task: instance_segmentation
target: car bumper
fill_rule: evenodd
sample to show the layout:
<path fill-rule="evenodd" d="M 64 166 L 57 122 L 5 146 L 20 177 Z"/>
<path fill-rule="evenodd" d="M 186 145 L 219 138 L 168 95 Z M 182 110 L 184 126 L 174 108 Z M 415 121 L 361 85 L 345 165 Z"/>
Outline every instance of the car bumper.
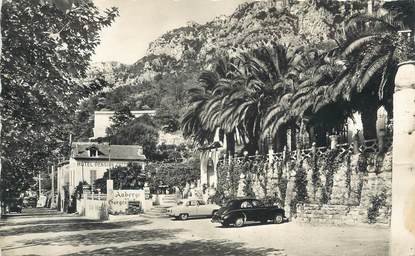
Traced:
<path fill-rule="evenodd" d="M 218 216 L 213 216 L 211 220 L 212 223 L 223 223 L 226 221 Z"/>

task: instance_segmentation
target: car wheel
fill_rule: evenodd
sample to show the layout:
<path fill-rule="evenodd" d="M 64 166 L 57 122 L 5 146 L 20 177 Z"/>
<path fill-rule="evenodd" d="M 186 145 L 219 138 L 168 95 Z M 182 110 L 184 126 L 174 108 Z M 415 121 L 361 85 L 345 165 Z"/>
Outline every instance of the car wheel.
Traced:
<path fill-rule="evenodd" d="M 188 214 L 180 214 L 179 217 L 181 220 L 187 220 L 189 216 Z"/>
<path fill-rule="evenodd" d="M 283 216 L 279 214 L 277 216 L 276 214 L 273 220 L 273 223 L 276 224 L 281 224 L 283 221 Z"/>
<path fill-rule="evenodd" d="M 234 225 L 237 227 L 241 227 L 243 226 L 245 222 L 243 217 L 239 217 L 235 220 Z"/>

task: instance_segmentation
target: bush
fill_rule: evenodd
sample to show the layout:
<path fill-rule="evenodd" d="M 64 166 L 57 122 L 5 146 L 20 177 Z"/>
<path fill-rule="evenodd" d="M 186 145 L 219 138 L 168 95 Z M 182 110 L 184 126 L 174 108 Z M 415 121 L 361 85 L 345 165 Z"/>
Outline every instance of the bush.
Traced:
<path fill-rule="evenodd" d="M 382 192 L 382 193 L 372 196 L 370 202 L 371 202 L 371 206 L 369 208 L 367 212 L 368 223 L 376 223 L 376 220 L 379 215 L 379 209 L 385 206 L 386 206 L 386 201 L 387 197 L 385 192 Z"/>

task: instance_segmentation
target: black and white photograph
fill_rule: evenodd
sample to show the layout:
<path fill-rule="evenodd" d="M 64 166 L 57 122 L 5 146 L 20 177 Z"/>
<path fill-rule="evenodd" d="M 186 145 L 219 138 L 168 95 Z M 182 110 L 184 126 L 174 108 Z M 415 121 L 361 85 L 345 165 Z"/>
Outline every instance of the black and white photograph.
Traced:
<path fill-rule="evenodd" d="M 415 0 L 0 0 L 1 9 L 0 112 L 0 256 L 286 256 L 415 256 Z"/>

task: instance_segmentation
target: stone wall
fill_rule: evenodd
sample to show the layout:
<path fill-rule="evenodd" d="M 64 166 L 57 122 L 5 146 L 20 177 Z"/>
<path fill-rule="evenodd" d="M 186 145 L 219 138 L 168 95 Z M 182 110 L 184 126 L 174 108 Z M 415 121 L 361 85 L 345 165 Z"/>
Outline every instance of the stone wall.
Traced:
<path fill-rule="evenodd" d="M 391 151 L 379 152 L 379 150 L 354 152 L 351 147 L 344 145 L 334 149 L 318 148 L 293 152 L 285 152 L 277 154 L 270 154 L 266 157 L 259 156 L 225 159 L 218 164 L 218 183 L 217 194 L 224 194 L 215 198 L 227 199 L 236 196 L 252 196 L 276 202 L 286 210 L 286 214 L 293 220 L 303 222 L 314 222 L 343 224 L 374 223 L 390 224 L 391 204 L 392 156 Z M 230 184 L 232 175 L 239 177 L 239 183 Z M 237 192 L 232 194 L 232 185 Z"/>

